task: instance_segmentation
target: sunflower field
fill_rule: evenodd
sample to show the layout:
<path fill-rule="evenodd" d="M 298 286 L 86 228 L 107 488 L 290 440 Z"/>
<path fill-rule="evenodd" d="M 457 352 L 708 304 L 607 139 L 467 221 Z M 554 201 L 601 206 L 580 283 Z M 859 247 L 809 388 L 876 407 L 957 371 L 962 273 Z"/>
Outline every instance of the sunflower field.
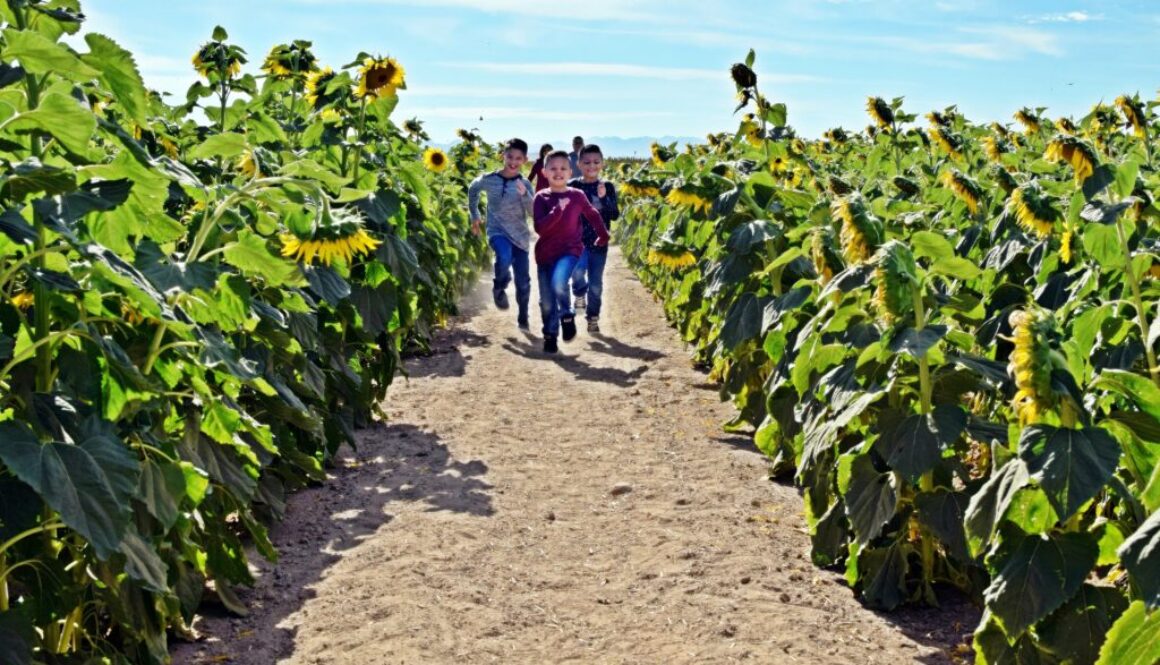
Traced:
<path fill-rule="evenodd" d="M 251 74 L 246 53 L 219 27 L 191 58 L 201 80 L 175 105 L 146 90 L 132 55 L 103 34 L 81 34 L 83 18 L 77 0 L 7 0 L 0 4 L 0 371 L 0 659 L 5 663 L 166 662 L 168 633 L 186 631 L 207 587 L 230 609 L 245 612 L 233 590 L 252 581 L 246 550 L 277 559 L 264 526 L 281 515 L 287 492 L 323 478 L 330 457 L 375 417 L 405 350 L 423 348 L 433 327 L 442 324 L 485 256 L 485 242 L 471 234 L 459 191 L 488 155 L 478 138 L 469 134 L 450 153 L 428 148 L 421 122 L 391 120 L 406 73 L 393 58 L 363 54 L 336 70 L 318 64 L 307 41 L 276 45 Z"/>
<path fill-rule="evenodd" d="M 1160 365 L 1160 229 L 1157 104 L 1126 94 L 1080 118 L 1050 118 L 1044 109 L 1020 109 L 1009 124 L 975 125 L 953 107 L 918 116 L 904 111 L 903 100 L 868 99 L 869 126 L 857 133 L 837 128 L 810 142 L 794 135 L 786 107 L 762 95 L 752 54 L 732 69 L 742 115 L 736 131 L 710 135 L 702 146 L 654 146 L 651 164 L 621 168 L 622 189 L 631 204 L 617 234 L 627 259 L 739 412 L 729 428 L 755 432 L 756 445 L 772 459 L 774 473 L 791 475 L 803 490 L 815 564 L 839 569 L 866 605 L 889 610 L 908 603 L 937 605 L 940 590 L 955 587 L 978 599 L 985 611 L 974 636 L 975 663 L 1160 663 Z"/>

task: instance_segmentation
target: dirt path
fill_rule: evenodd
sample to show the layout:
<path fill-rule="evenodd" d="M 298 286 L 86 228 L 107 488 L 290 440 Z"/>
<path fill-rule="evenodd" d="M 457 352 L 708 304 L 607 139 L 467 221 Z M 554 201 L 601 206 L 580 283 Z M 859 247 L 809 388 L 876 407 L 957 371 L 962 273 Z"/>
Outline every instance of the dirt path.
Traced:
<path fill-rule="evenodd" d="M 465 315 L 437 342 L 435 355 L 408 363 L 411 379 L 391 387 L 389 425 L 363 434 L 359 450 L 340 461 L 331 484 L 294 496 L 285 523 L 273 532 L 284 559 L 273 569 L 264 565 L 258 587 L 244 596 L 254 608 L 250 618 L 206 617 L 197 625 L 207 638 L 175 650 L 176 663 L 607 663 L 940 663 L 976 620 L 968 607 L 884 616 L 863 609 L 837 575 L 811 566 L 799 497 L 791 487 L 769 482 L 763 460 L 746 439 L 723 436 L 718 425 L 733 415 L 689 363 L 680 341 L 614 250 L 608 266 L 603 334 L 594 338 L 583 332 L 554 359 L 539 352 L 539 339 L 518 332 L 513 313 L 492 310 L 486 283 L 480 284 Z"/>

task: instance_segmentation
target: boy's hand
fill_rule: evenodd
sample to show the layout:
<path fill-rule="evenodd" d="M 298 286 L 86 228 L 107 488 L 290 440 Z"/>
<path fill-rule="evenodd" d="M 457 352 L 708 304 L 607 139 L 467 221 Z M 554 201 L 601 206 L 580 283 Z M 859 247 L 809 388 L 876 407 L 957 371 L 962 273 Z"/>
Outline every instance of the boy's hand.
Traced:
<path fill-rule="evenodd" d="M 471 230 L 474 235 L 478 237 L 481 233 L 482 220 L 477 218 L 471 221 Z"/>
<path fill-rule="evenodd" d="M 597 191 L 597 196 L 602 199 L 607 195 L 607 189 L 604 181 L 602 181 L 598 184 Z"/>
<path fill-rule="evenodd" d="M 522 180 L 516 180 L 516 191 L 521 197 L 527 194 L 527 189 Z"/>

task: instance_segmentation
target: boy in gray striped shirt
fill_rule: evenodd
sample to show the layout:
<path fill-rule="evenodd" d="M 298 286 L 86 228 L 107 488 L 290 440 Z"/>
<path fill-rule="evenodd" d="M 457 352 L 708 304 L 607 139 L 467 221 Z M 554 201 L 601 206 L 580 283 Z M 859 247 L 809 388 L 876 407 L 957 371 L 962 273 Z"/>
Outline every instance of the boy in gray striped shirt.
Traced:
<path fill-rule="evenodd" d="M 515 138 L 508 141 L 504 150 L 504 168 L 478 177 L 469 185 L 468 196 L 469 214 L 472 221 L 472 231 L 478 235 L 482 224 L 479 206 L 481 192 L 487 196 L 486 232 L 489 244 L 495 252 L 493 295 L 495 305 L 503 311 L 509 308 L 506 290 L 514 272 L 519 328 L 528 329 L 528 309 L 531 286 L 529 266 L 529 252 L 532 236 L 526 219 L 532 214 L 534 186 L 519 172 L 527 159 L 527 145 L 525 141 Z"/>

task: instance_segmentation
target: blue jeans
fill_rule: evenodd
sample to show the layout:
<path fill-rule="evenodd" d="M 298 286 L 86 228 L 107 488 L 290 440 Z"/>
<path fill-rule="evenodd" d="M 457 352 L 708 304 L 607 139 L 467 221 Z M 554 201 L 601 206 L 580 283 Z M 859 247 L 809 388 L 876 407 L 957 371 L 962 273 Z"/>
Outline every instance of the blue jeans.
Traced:
<path fill-rule="evenodd" d="M 514 268 L 516 297 L 519 319 L 526 319 L 528 315 L 531 285 L 528 251 L 516 247 L 509 239 L 503 236 L 494 236 L 489 238 L 489 242 L 495 253 L 493 289 L 497 291 L 504 291 L 512 280 L 512 273 Z"/>
<path fill-rule="evenodd" d="M 558 334 L 561 317 L 574 316 L 568 285 L 570 277 L 578 259 L 574 256 L 562 256 L 552 263 L 546 264 L 538 264 L 538 280 L 544 337 L 554 337 Z"/>
<path fill-rule="evenodd" d="M 586 318 L 590 319 L 599 318 L 602 302 L 603 280 L 604 271 L 607 259 L 607 251 L 594 252 L 586 248 L 576 265 L 572 274 L 572 292 L 576 297 L 587 296 L 586 312 Z"/>

